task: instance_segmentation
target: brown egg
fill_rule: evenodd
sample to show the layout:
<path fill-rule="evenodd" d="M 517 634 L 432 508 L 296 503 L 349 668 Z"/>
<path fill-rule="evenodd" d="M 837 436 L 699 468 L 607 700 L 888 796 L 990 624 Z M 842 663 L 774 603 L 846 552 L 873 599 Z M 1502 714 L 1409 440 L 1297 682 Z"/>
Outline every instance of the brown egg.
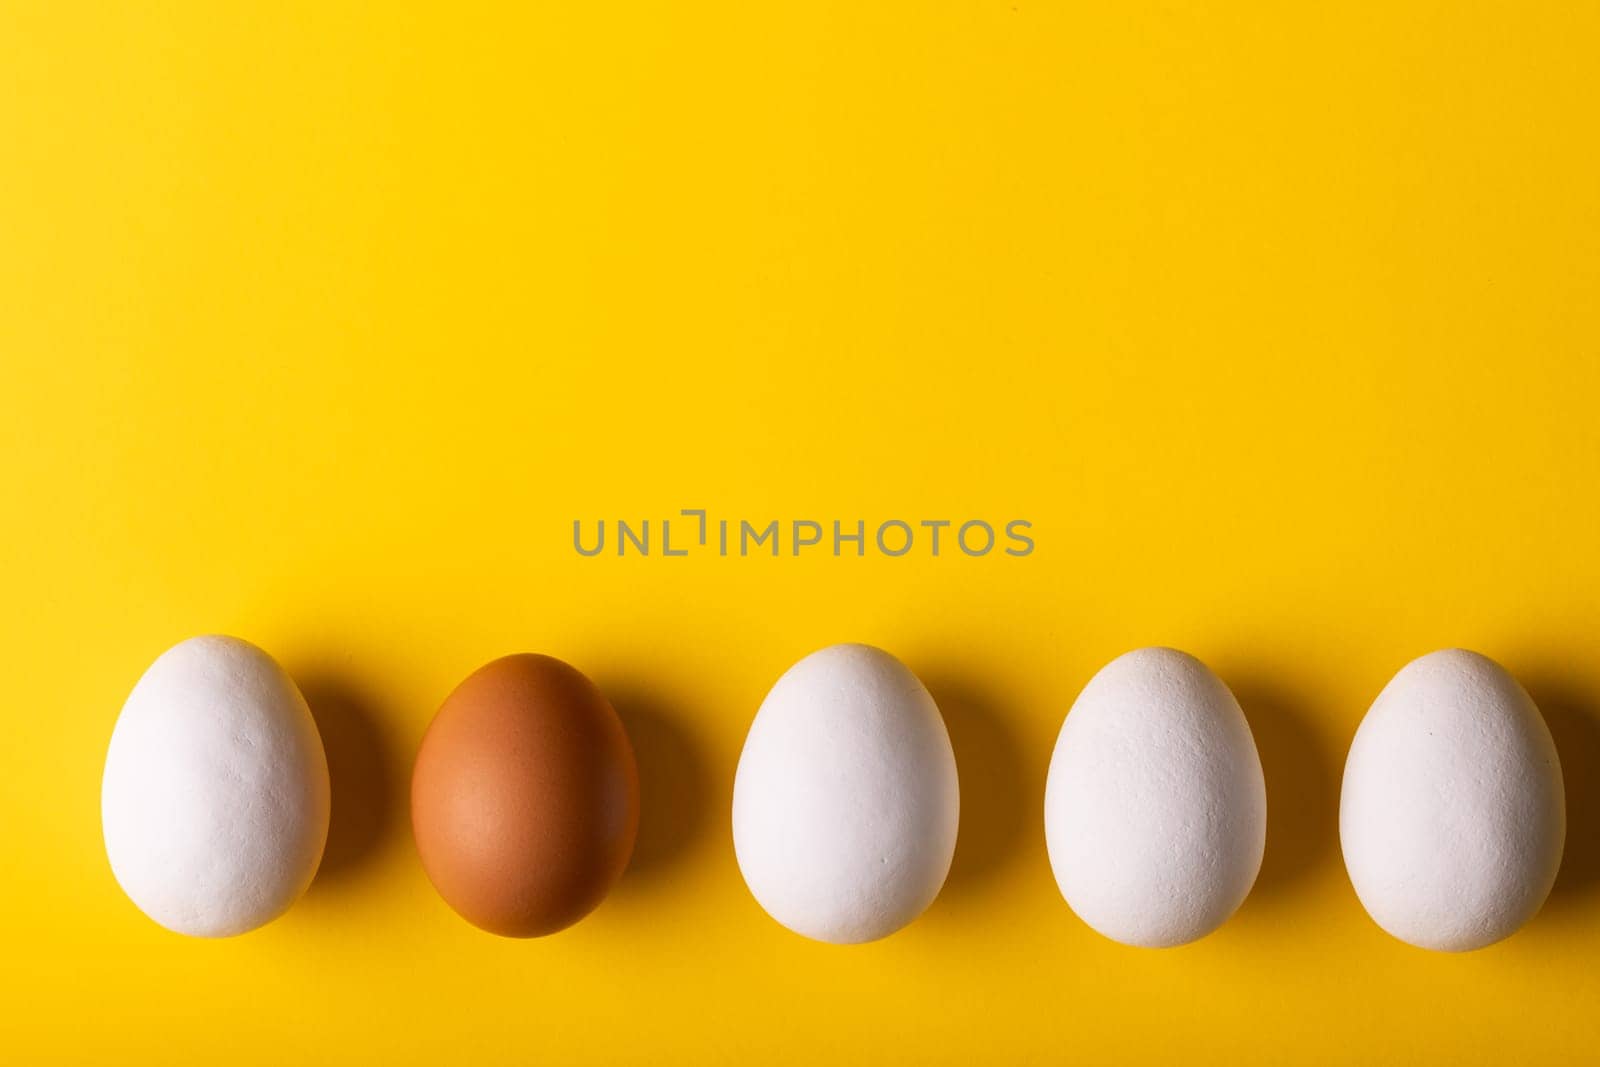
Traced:
<path fill-rule="evenodd" d="M 581 919 L 600 903 L 629 862 L 639 819 L 639 787 L 634 753 L 617 713 L 590 680 L 574 668 L 549 656 L 522 653 L 495 660 L 469 676 L 444 701 L 421 742 L 412 779 L 413 831 L 424 868 L 443 899 L 467 921 L 496 934 L 527 938 L 555 932 Z"/>

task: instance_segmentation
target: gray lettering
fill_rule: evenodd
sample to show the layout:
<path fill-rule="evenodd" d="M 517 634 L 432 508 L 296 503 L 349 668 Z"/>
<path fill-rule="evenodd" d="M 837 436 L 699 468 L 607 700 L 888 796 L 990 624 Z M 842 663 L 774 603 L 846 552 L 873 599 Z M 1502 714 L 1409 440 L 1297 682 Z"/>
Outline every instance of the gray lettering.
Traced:
<path fill-rule="evenodd" d="M 642 534 L 636 536 L 626 521 L 620 519 L 616 522 L 618 533 L 618 557 L 625 555 L 626 543 L 631 541 L 639 553 L 645 556 L 649 556 L 649 520 L 644 520 L 641 524 Z"/>
<path fill-rule="evenodd" d="M 834 556 L 841 556 L 841 545 L 847 541 L 853 541 L 857 546 L 857 556 L 864 555 L 865 524 L 864 520 L 857 520 L 857 532 L 853 535 L 842 535 L 842 523 L 838 520 L 834 520 L 833 524 L 834 536 Z"/>
<path fill-rule="evenodd" d="M 877 531 L 876 537 L 878 548 L 883 554 L 893 557 L 903 556 L 910 551 L 913 541 L 913 532 L 909 524 L 901 520 L 888 520 L 880 525 Z M 885 540 L 885 531 L 892 527 L 897 527 L 904 531 L 904 543 L 898 551 L 892 551 L 888 546 Z"/>
<path fill-rule="evenodd" d="M 769 536 L 772 543 L 772 555 L 777 556 L 779 551 L 779 522 L 775 519 L 754 538 L 754 544 L 758 549 Z M 749 554 L 749 539 L 752 534 L 756 534 L 755 528 L 747 520 L 740 520 L 740 555 L 745 556 Z"/>
<path fill-rule="evenodd" d="M 802 547 L 819 544 L 822 538 L 823 530 L 821 524 L 811 520 L 796 520 L 793 525 L 793 554 L 798 556 Z M 801 531 L 803 527 L 807 527 L 814 532 L 814 536 L 802 540 Z"/>
<path fill-rule="evenodd" d="M 707 513 L 705 509 L 682 509 L 681 514 L 685 516 L 697 516 L 699 519 L 699 543 L 702 547 L 706 544 L 707 534 Z"/>
<path fill-rule="evenodd" d="M 581 520 L 574 520 L 573 527 L 573 539 L 574 547 L 579 554 L 588 557 L 596 556 L 603 550 L 605 538 L 605 522 L 601 519 L 597 524 L 597 543 L 592 550 L 585 549 L 581 542 L 580 534 Z"/>
<path fill-rule="evenodd" d="M 981 520 L 971 520 L 960 527 L 958 531 L 958 543 L 962 551 L 969 556 L 984 556 L 993 548 L 995 541 L 995 533 L 993 529 L 988 523 Z M 981 528 L 985 533 L 987 540 L 981 549 L 975 551 L 967 545 L 967 532 L 974 527 Z"/>
<path fill-rule="evenodd" d="M 1031 522 L 1024 520 L 1011 520 L 1006 527 L 1006 532 L 1008 537 L 1025 547 L 1018 549 L 1008 548 L 1004 551 L 1009 555 L 1020 557 L 1030 555 L 1034 548 L 1034 541 L 1030 536 L 1016 532 L 1016 528 L 1031 529 Z"/>
<path fill-rule="evenodd" d="M 682 557 L 688 554 L 688 549 L 673 549 L 670 544 L 670 520 L 664 519 L 662 523 L 662 535 L 663 555 L 670 557 Z"/>

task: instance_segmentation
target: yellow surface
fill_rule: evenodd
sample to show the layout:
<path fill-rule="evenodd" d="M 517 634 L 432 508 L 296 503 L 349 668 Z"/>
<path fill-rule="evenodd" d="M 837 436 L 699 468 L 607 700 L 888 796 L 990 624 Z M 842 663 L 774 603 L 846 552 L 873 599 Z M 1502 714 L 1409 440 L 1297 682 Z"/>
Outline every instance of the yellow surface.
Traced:
<path fill-rule="evenodd" d="M 0 762 L 0 1060 L 124 1062 L 642 1063 L 1495 1061 L 1594 1057 L 1600 1035 L 1600 418 L 1600 152 L 1595 108 L 1600 12 L 1593 4 L 1127 5 L 578 5 L 514 16 L 510 5 L 38 4 L 0 9 L 0 648 L 8 684 Z M 208 630 L 256 640 L 300 679 L 322 723 L 335 775 L 332 843 L 317 883 L 283 920 L 233 941 L 193 941 L 159 930 L 119 893 L 101 850 L 98 803 L 103 751 L 126 691 L 165 646 Z M 1566 866 L 1547 909 L 1510 942 L 1467 956 L 1432 955 L 1389 940 L 1362 913 L 1339 862 L 1335 815 L 1342 755 L 1362 713 L 1390 674 L 1414 655 L 1455 643 L 1497 656 L 1535 693 L 1558 736 L 1572 807 Z M 804 652 L 852 638 L 891 648 L 923 676 L 947 713 L 963 780 L 963 824 L 952 879 L 925 917 L 888 941 L 850 949 L 806 943 L 766 918 L 741 884 L 727 825 L 732 776 L 746 726 L 772 680 Z M 1040 802 L 1053 736 L 1081 684 L 1115 653 L 1158 642 L 1195 651 L 1237 691 L 1258 739 L 1271 796 L 1268 852 L 1256 892 L 1221 932 L 1183 950 L 1137 951 L 1097 938 L 1061 902 L 1046 863 Z M 640 750 L 646 809 L 638 860 L 605 906 L 575 929 L 539 942 L 500 941 L 457 920 L 426 883 L 409 840 L 405 795 L 411 753 L 438 701 L 474 666 L 524 648 L 567 657 L 614 695 Z M 1031 557 L 579 558 L 571 520 L 663 518 L 694 506 L 737 518 L 1032 520 Z"/>

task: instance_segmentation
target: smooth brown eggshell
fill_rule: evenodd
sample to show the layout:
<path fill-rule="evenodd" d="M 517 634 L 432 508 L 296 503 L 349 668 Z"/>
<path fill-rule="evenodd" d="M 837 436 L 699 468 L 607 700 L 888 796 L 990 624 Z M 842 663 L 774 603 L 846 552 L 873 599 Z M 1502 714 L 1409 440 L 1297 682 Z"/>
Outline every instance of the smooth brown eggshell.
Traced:
<path fill-rule="evenodd" d="M 530 937 L 553 933 L 579 920 L 598 905 L 625 869 L 634 845 L 639 815 L 639 788 L 635 758 L 623 725 L 609 702 L 586 676 L 562 661 L 544 655 L 522 654 L 496 659 L 469 676 L 444 701 L 420 744 L 412 781 L 412 817 L 415 840 L 426 873 L 444 900 L 467 921 L 501 936 Z"/>

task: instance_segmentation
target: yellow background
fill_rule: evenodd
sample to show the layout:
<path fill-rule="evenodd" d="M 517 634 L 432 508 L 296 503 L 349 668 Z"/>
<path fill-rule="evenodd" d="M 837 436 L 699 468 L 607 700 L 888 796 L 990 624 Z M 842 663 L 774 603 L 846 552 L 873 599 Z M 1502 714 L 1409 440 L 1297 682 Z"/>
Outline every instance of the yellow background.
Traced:
<path fill-rule="evenodd" d="M 6 3 L 0 6 L 0 650 L 7 677 L 0 776 L 0 1058 L 13 1062 L 705 1062 L 1488 1061 L 1593 1057 L 1600 1037 L 1600 315 L 1600 156 L 1595 105 L 1600 12 L 1593 4 L 824 4 L 474 5 Z M 256 640 L 299 678 L 321 721 L 334 772 L 334 827 L 323 872 L 286 918 L 237 940 L 189 941 L 144 919 L 114 885 L 99 839 L 99 778 L 112 723 L 133 681 L 165 646 L 213 630 Z M 1340 863 L 1335 818 L 1343 751 L 1372 696 L 1411 657 L 1453 643 L 1482 649 L 1516 672 L 1548 714 L 1566 769 L 1572 820 L 1563 875 L 1542 914 L 1509 942 L 1466 956 L 1430 955 L 1387 938 L 1361 912 Z M 946 891 L 913 927 L 865 948 L 812 945 L 769 921 L 741 884 L 726 818 L 746 726 L 773 679 L 804 652 L 845 639 L 887 646 L 922 676 L 946 712 L 963 779 L 962 837 Z M 1268 854 L 1255 892 L 1222 931 L 1182 950 L 1140 951 L 1099 939 L 1064 906 L 1046 865 L 1040 804 L 1051 743 L 1076 691 L 1115 653 L 1158 642 L 1193 650 L 1236 689 L 1258 739 L 1270 794 Z M 405 794 L 413 748 L 440 698 L 482 661 L 518 649 L 566 657 L 611 693 L 638 745 L 646 812 L 636 863 L 604 907 L 571 931 L 532 943 L 495 939 L 456 919 L 424 880 L 409 839 Z M 661 518 L 697 506 L 730 518 L 1033 520 L 1030 558 L 580 559 L 570 548 L 572 519 Z"/>

